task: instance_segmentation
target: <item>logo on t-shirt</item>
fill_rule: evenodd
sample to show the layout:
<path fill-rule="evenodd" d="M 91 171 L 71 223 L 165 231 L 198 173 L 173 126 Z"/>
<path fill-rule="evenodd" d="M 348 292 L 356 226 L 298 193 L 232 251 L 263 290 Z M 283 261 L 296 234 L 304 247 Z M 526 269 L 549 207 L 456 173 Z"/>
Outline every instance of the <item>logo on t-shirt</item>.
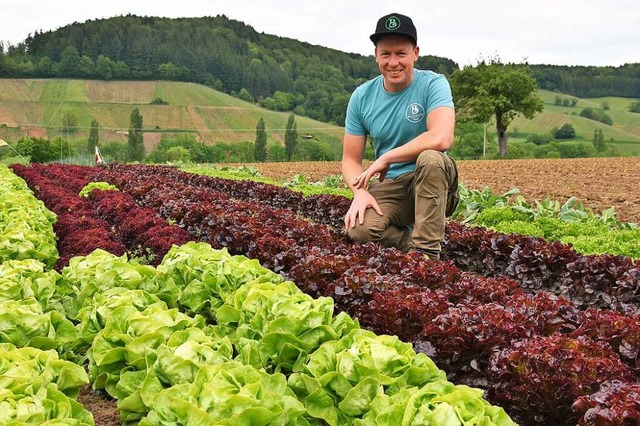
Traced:
<path fill-rule="evenodd" d="M 424 118 L 425 114 L 424 108 L 418 103 L 412 103 L 407 107 L 406 112 L 406 116 L 407 120 L 413 123 L 419 122 Z"/>

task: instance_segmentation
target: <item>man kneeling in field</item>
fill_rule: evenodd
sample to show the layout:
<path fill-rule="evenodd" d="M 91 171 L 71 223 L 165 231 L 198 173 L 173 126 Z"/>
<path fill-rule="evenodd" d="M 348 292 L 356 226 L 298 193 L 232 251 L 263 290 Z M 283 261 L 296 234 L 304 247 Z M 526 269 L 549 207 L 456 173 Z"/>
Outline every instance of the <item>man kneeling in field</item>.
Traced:
<path fill-rule="evenodd" d="M 458 175 L 455 163 L 445 152 L 452 146 L 455 121 L 454 105 L 449 84 L 443 75 L 429 71 L 414 69 L 419 51 L 415 26 L 409 17 L 395 13 L 381 17 L 377 24 L 375 33 L 370 36 L 375 46 L 374 53 L 381 75 L 359 86 L 352 95 L 348 104 L 343 143 L 342 175 L 355 196 L 345 218 L 345 226 L 349 235 L 355 240 L 363 242 L 376 241 L 387 247 L 396 247 L 404 251 L 416 250 L 434 259 L 439 259 L 445 228 L 445 217 L 453 211 L 457 202 Z M 366 170 L 362 165 L 367 136 L 371 136 L 376 159 Z M 378 181 L 368 183 L 378 173 Z"/>

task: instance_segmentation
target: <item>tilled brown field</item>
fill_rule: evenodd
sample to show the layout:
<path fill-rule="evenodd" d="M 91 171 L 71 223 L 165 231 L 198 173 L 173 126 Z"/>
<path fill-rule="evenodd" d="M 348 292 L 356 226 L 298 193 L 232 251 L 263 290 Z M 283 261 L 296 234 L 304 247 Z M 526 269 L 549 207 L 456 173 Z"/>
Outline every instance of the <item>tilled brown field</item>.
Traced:
<path fill-rule="evenodd" d="M 518 188 L 529 202 L 549 198 L 563 202 L 573 195 L 587 207 L 598 212 L 615 205 L 619 220 L 627 222 L 640 222 L 640 157 L 625 158 L 553 159 L 531 160 L 492 160 L 458 161 L 461 182 L 471 189 L 482 189 L 487 186 L 495 193 L 503 193 L 513 188 Z M 310 181 L 319 181 L 328 176 L 340 173 L 340 162 L 298 162 L 296 163 L 255 163 L 247 165 L 258 170 L 265 176 L 278 180 L 285 180 L 297 174 L 302 174 Z"/>

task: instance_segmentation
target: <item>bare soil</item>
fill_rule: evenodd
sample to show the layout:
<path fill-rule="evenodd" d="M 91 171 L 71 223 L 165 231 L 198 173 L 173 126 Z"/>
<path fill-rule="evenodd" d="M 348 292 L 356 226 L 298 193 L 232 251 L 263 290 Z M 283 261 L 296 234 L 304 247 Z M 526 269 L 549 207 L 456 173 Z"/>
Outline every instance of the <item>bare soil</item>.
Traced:
<path fill-rule="evenodd" d="M 80 403 L 93 414 L 95 423 L 96 426 L 118 426 L 122 425 L 119 412 L 116 407 L 116 401 L 108 396 L 107 392 L 101 391 L 94 391 L 89 384 L 80 389 L 80 393 L 77 400 Z"/>
<path fill-rule="evenodd" d="M 476 160 L 458 161 L 460 180 L 467 188 L 480 190 L 488 186 L 495 193 L 501 194 L 513 188 L 518 188 L 528 201 L 550 199 L 564 202 L 573 195 L 588 208 L 598 212 L 615 206 L 618 220 L 626 222 L 640 222 L 640 157 L 635 157 L 623 158 L 551 159 L 529 160 Z M 296 163 L 255 163 L 247 165 L 260 171 L 263 175 L 280 181 L 288 179 L 297 174 L 302 174 L 310 181 L 320 181 L 333 174 L 340 174 L 340 162 L 298 162 Z"/>

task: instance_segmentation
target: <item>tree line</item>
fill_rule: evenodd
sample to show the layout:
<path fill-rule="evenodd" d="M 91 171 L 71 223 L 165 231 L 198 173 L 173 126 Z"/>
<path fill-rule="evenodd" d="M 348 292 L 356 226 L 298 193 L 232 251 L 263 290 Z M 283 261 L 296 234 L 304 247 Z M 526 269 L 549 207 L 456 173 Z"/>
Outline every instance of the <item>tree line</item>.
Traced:
<path fill-rule="evenodd" d="M 100 142 L 100 124 L 96 119 L 92 120 L 85 146 L 76 139 L 74 144 L 70 143 L 69 136 L 77 131 L 77 119 L 71 113 L 64 119 L 70 122 L 66 138 L 58 137 L 53 140 L 43 138 L 24 136 L 17 140 L 12 152 L 0 149 L 0 158 L 16 153 L 34 163 L 45 163 L 57 161 L 69 161 L 80 160 L 83 164 L 92 158 L 97 146 L 106 162 L 145 162 L 154 164 L 170 162 L 195 163 L 205 163 L 285 161 L 335 161 L 334 155 L 318 141 L 299 137 L 294 113 L 289 113 L 284 138 L 284 147 L 276 142 L 267 147 L 267 131 L 264 120 L 261 116 L 257 122 L 255 142 L 223 143 L 208 145 L 197 139 L 194 133 L 172 134 L 163 134 L 159 143 L 148 155 L 145 151 L 144 140 L 144 119 L 138 108 L 133 108 L 130 115 L 130 122 L 126 143 L 110 141 Z"/>
<path fill-rule="evenodd" d="M 57 30 L 44 32 L 37 31 L 17 46 L 7 46 L 0 55 L 0 77 L 75 78 L 94 78 L 104 80 L 158 80 L 189 81 L 203 84 L 274 110 L 289 111 L 322 121 L 344 125 L 344 113 L 350 94 L 356 86 L 378 74 L 374 57 L 347 53 L 290 39 L 256 32 L 252 27 L 223 15 L 199 18 L 163 18 L 128 15 L 71 24 Z M 459 67 L 449 59 L 430 56 L 421 57 L 418 66 L 449 74 Z"/>
<path fill-rule="evenodd" d="M 222 15 L 199 18 L 167 18 L 128 15 L 70 24 L 54 31 L 38 31 L 17 45 L 0 45 L 0 77 L 76 78 L 119 79 L 158 79 L 195 82 L 260 103 L 263 107 L 279 110 L 295 110 L 296 114 L 342 125 L 345 105 L 352 91 L 358 84 L 378 74 L 374 57 L 347 53 L 290 39 L 257 32 L 250 26 Z M 614 67 L 538 65 L 529 65 L 540 88 L 586 98 L 607 96 L 640 97 L 640 63 Z M 443 57 L 421 56 L 417 68 L 429 69 L 448 75 L 460 67 L 453 61 Z"/>
<path fill-rule="evenodd" d="M 610 96 L 634 98 L 640 97 L 640 62 L 616 67 L 576 66 L 530 65 L 533 75 L 541 89 L 551 90 L 584 98 L 589 98 Z"/>

